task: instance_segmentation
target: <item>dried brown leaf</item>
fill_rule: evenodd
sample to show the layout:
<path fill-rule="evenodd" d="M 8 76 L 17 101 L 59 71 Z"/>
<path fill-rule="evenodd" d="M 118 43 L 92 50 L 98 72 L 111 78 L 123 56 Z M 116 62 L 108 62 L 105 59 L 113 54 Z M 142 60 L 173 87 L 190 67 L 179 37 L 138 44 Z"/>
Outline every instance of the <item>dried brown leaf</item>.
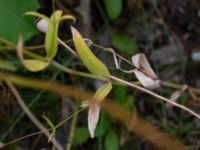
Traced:
<path fill-rule="evenodd" d="M 152 89 L 156 88 L 160 86 L 160 81 L 159 80 L 155 80 L 150 77 L 146 75 L 142 72 L 136 69 L 135 68 L 134 73 L 135 75 L 142 85 L 147 88 Z"/>
<path fill-rule="evenodd" d="M 174 101 L 174 102 L 178 100 L 178 99 L 181 95 L 182 93 L 188 89 L 188 86 L 186 85 L 184 85 L 181 89 L 176 91 L 172 93 L 169 99 L 172 101 Z M 172 107 L 173 105 L 170 103 L 166 103 L 167 108 L 168 107 Z"/>
<path fill-rule="evenodd" d="M 173 92 L 169 99 L 170 99 L 170 100 L 175 102 L 181 95 L 182 92 L 180 90 L 176 90 L 178 91 Z M 167 108 L 168 107 L 171 107 L 174 106 L 170 103 L 166 103 Z"/>
<path fill-rule="evenodd" d="M 90 134 L 91 138 L 94 138 L 94 132 L 96 128 L 99 118 L 100 110 L 100 103 L 98 102 L 93 102 L 95 103 L 91 103 L 89 106 L 88 119 L 88 127 Z"/>
<path fill-rule="evenodd" d="M 154 72 L 149 63 L 145 55 L 141 53 L 139 54 L 135 54 L 137 55 L 132 56 L 132 61 L 136 68 L 134 71 L 135 74 L 138 79 L 144 87 L 149 88 L 156 88 L 160 86 L 160 81 Z"/>

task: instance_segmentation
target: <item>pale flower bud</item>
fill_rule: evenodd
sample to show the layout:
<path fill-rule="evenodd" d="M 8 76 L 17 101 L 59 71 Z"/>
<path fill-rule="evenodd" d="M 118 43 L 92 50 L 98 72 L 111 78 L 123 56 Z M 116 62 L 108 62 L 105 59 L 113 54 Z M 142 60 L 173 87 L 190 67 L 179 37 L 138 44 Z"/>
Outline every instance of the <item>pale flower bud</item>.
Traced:
<path fill-rule="evenodd" d="M 44 19 L 42 19 L 38 21 L 36 25 L 39 31 L 44 32 L 42 33 L 46 33 L 48 28 L 49 21 Z"/>

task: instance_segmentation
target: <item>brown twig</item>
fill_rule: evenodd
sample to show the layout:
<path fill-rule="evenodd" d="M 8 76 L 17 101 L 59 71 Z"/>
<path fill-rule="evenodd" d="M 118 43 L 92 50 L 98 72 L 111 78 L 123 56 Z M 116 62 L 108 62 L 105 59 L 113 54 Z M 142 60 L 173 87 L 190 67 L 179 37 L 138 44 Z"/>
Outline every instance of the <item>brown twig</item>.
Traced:
<path fill-rule="evenodd" d="M 172 83 L 171 82 L 161 81 L 161 85 L 172 88 L 177 89 L 181 89 L 184 85 Z M 200 89 L 195 88 L 188 85 L 187 84 L 188 88 L 189 89 L 193 92 L 197 94 L 200 94 Z"/>
<path fill-rule="evenodd" d="M 32 113 L 28 107 L 26 105 L 23 100 L 21 96 L 15 87 L 11 82 L 7 80 L 6 83 L 14 95 L 15 97 L 22 109 L 33 123 L 42 131 L 44 131 L 43 133 L 45 134 L 48 139 L 51 134 L 50 133 L 43 125 Z M 55 144 L 55 147 L 59 150 L 64 150 L 60 143 L 53 137 L 51 141 L 54 146 Z"/>
<path fill-rule="evenodd" d="M 57 38 L 58 42 L 62 45 L 74 55 L 77 57 L 78 56 L 76 52 L 72 49 L 64 42 L 59 38 Z"/>
<path fill-rule="evenodd" d="M 190 109 L 182 105 L 170 100 L 171 99 L 168 99 L 153 92 L 149 90 L 144 88 L 132 83 L 126 81 L 121 79 L 114 76 L 110 76 L 111 79 L 115 81 L 117 81 L 124 84 L 125 85 L 132 87 L 148 94 L 152 96 L 162 100 L 171 104 L 174 106 L 175 106 L 181 109 L 186 111 L 192 115 L 198 118 L 199 119 L 200 119 L 200 115 L 196 113 Z"/>
<path fill-rule="evenodd" d="M 66 146 L 66 150 L 71 150 L 72 142 L 74 135 L 75 130 L 78 117 L 78 114 L 76 114 L 73 118 L 71 122 L 70 131 L 68 139 L 68 142 Z M 77 108 L 76 107 L 75 111 L 79 110 Z"/>
<path fill-rule="evenodd" d="M 18 138 L 13 140 L 6 143 L 2 143 L 0 143 L 0 150 L 1 148 L 1 144 L 2 144 L 3 148 L 4 147 L 17 142 L 23 140 L 32 136 L 34 136 L 42 133 L 48 131 L 52 130 L 52 128 L 47 128 L 49 129 L 42 130 L 32 133 L 29 134 Z M 82 108 L 78 110 L 68 117 L 66 118 L 65 119 L 55 126 L 55 128 L 59 128 L 60 126 L 64 124 L 64 122 L 65 122 L 72 118 L 76 116 L 82 111 L 85 109 L 83 108 Z"/>

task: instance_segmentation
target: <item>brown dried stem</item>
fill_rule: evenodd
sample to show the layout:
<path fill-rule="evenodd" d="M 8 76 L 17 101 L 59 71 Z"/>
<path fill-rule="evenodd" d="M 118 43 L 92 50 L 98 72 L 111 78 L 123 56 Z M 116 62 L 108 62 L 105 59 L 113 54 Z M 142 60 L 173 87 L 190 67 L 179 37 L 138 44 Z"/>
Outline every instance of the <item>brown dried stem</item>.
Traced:
<path fill-rule="evenodd" d="M 42 131 L 43 131 L 43 132 L 48 139 L 51 135 L 50 133 L 41 122 L 37 119 L 26 105 L 23 100 L 21 96 L 15 87 L 11 82 L 7 80 L 6 83 L 12 92 L 18 102 L 22 109 L 33 123 Z M 51 140 L 52 144 L 59 150 L 64 150 L 60 143 L 53 137 Z"/>

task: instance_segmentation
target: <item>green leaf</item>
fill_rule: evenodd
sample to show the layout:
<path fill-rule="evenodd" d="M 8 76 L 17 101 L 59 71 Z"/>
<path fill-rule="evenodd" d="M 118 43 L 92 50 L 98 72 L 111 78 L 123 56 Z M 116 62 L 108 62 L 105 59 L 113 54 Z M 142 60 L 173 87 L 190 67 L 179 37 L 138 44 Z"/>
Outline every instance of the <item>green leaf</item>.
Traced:
<path fill-rule="evenodd" d="M 105 150 L 118 150 L 118 139 L 116 133 L 112 130 L 110 130 L 106 136 L 105 141 Z"/>
<path fill-rule="evenodd" d="M 111 120 L 109 116 L 103 113 L 104 114 L 101 114 L 100 120 L 96 128 L 95 133 L 95 137 L 101 137 L 106 134 L 106 133 L 110 127 L 111 125 Z"/>
<path fill-rule="evenodd" d="M 0 60 L 0 70 L 3 69 L 3 70 L 16 71 L 17 69 L 11 62 L 4 60 Z"/>
<path fill-rule="evenodd" d="M 23 15 L 28 15 L 38 17 L 42 19 L 50 21 L 48 20 L 50 19 L 46 16 L 40 13 L 36 12 L 28 11 L 30 12 L 27 12 Z"/>
<path fill-rule="evenodd" d="M 1 0 L 0 5 L 0 21 L 1 19 L 0 28 L 0 36 L 5 38 L 10 41 L 14 43 L 17 43 L 19 35 L 19 34 L 23 35 L 24 39 L 26 40 L 37 33 L 39 33 L 38 32 L 34 24 L 34 18 L 29 18 L 25 16 L 24 15 L 25 12 L 30 11 L 35 11 L 37 10 L 39 6 L 36 0 Z"/>
<path fill-rule="evenodd" d="M 106 11 L 110 20 L 114 20 L 117 19 L 120 14 L 121 14 L 122 10 L 122 0 L 104 0 L 104 4 L 106 9 Z"/>
<path fill-rule="evenodd" d="M 128 95 L 128 88 L 125 86 L 116 86 L 118 87 L 114 87 L 114 99 L 118 101 L 117 102 L 121 103 L 119 104 L 121 105 L 125 108 L 127 108 L 129 110 L 133 110 L 134 106 L 134 99 L 133 97 Z"/>
<path fill-rule="evenodd" d="M 49 23 L 47 32 L 45 38 L 45 47 L 47 55 L 47 58 L 51 59 L 52 58 L 56 55 L 57 51 L 58 43 L 57 44 L 57 39 L 58 31 L 59 23 L 62 13 L 62 11 L 58 10 L 60 11 L 55 11 L 51 17 Z"/>
<path fill-rule="evenodd" d="M 75 145 L 80 145 L 86 142 L 89 138 L 89 133 L 87 128 L 85 127 L 77 127 L 75 130 L 75 131 L 72 143 Z"/>
<path fill-rule="evenodd" d="M 71 27 L 73 38 L 74 43 L 77 51 L 80 58 L 91 73 L 101 76 L 109 76 L 110 74 L 108 70 L 105 66 L 91 51 L 85 42 L 80 34 L 75 28 Z"/>
<path fill-rule="evenodd" d="M 117 86 L 114 90 L 114 99 L 116 100 L 121 104 L 122 104 L 126 101 L 127 97 L 127 93 L 128 89 L 126 86 Z"/>
<path fill-rule="evenodd" d="M 72 20 L 74 23 L 76 20 L 76 18 L 74 16 L 70 15 L 65 15 L 61 17 L 60 20 L 60 21 L 67 20 Z"/>
<path fill-rule="evenodd" d="M 137 48 L 138 50 L 136 39 L 134 38 L 132 38 L 126 35 L 115 32 L 113 32 L 112 35 L 112 45 L 120 51 L 120 52 L 128 54 L 133 54 L 137 53 Z"/>
<path fill-rule="evenodd" d="M 112 89 L 112 85 L 109 81 L 108 83 L 106 83 L 99 88 L 95 93 L 94 97 L 93 98 L 94 101 L 102 101 L 108 94 L 111 90 Z"/>
<path fill-rule="evenodd" d="M 25 60 L 22 59 L 22 62 L 25 67 L 30 71 L 35 72 L 40 71 L 47 67 L 49 64 L 49 62 L 44 62 L 40 60 L 29 59 Z"/>
<path fill-rule="evenodd" d="M 23 44 L 23 40 L 21 36 L 20 36 L 17 46 L 17 52 L 18 56 L 20 59 L 23 65 L 30 71 L 36 72 L 42 70 L 49 65 L 50 62 L 47 62 L 35 59 L 24 59 L 24 54 L 23 56 L 24 51 Z"/>
<path fill-rule="evenodd" d="M 42 117 L 44 118 L 44 119 L 53 130 L 55 127 L 55 126 L 51 120 L 47 117 L 43 115 Z"/>

